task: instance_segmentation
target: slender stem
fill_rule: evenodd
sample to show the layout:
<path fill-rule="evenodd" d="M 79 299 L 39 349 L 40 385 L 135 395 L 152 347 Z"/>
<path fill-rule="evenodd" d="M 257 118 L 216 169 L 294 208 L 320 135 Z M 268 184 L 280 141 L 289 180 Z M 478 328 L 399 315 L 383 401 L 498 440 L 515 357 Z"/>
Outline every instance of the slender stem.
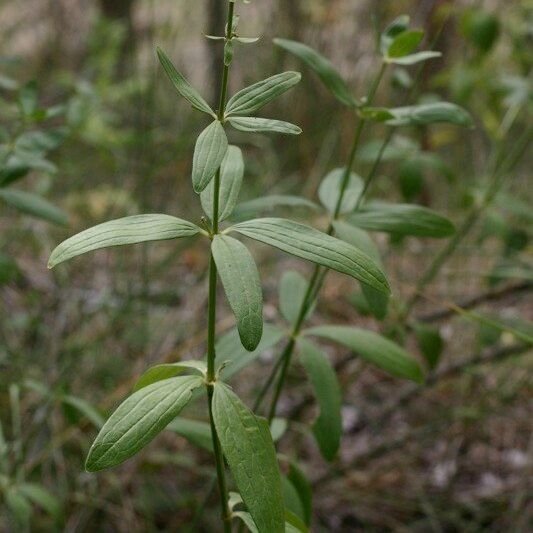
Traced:
<path fill-rule="evenodd" d="M 533 129 L 529 128 L 515 144 L 514 150 L 502 161 L 499 154 L 505 151 L 502 146 L 494 152 L 495 156 L 490 158 L 491 163 L 487 166 L 492 167 L 489 185 L 483 198 L 478 204 L 474 205 L 453 237 L 437 255 L 416 285 L 414 293 L 408 301 L 401 317 L 405 321 L 420 298 L 423 291 L 427 285 L 433 281 L 443 266 L 455 252 L 458 246 L 470 232 L 486 209 L 492 202 L 504 183 L 504 176 L 518 161 L 526 150 L 531 140 Z"/>
<path fill-rule="evenodd" d="M 231 533 L 231 512 L 228 505 L 228 494 L 225 476 L 225 469 L 224 458 L 214 422 L 212 405 L 214 390 L 214 383 L 216 379 L 215 362 L 216 355 L 215 346 L 216 316 L 217 282 L 217 270 L 213 255 L 211 252 L 209 266 L 208 316 L 207 351 L 207 383 L 206 383 L 210 424 L 217 474 L 217 478 L 221 501 L 224 532 Z M 214 191 L 212 221 L 212 236 L 216 235 L 219 230 L 219 210 L 220 168 L 214 176 Z M 222 122 L 224 118 L 229 71 L 229 64 L 223 63 L 222 79 L 218 112 L 218 119 Z M 226 40 L 231 40 L 234 9 L 234 2 L 229 0 L 226 28 Z"/>
<path fill-rule="evenodd" d="M 299 334 L 304 321 L 321 287 L 327 269 L 316 266 L 312 275 L 291 333 L 291 339 L 286 346 L 281 358 L 282 363 L 281 370 L 270 405 L 268 413 L 268 421 L 272 421 L 276 413 L 278 401 L 285 382 L 296 343 L 296 338 Z M 345 194 L 349 184 L 363 130 L 367 122 L 365 118 L 360 118 L 357 123 L 350 152 L 343 176 L 337 202 L 328 227 L 327 234 L 331 236 L 334 232 L 334 223 L 340 215 Z M 386 63 L 382 62 L 378 73 L 373 80 L 369 89 L 366 99 L 366 104 L 371 106 L 377 90 L 387 67 Z M 273 370 L 267 382 L 272 383 L 278 371 L 278 364 Z"/>

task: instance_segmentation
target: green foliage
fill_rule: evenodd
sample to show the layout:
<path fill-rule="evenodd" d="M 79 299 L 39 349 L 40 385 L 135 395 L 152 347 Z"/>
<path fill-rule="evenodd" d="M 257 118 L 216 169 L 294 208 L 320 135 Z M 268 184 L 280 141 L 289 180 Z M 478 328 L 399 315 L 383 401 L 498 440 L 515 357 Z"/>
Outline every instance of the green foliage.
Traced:
<path fill-rule="evenodd" d="M 85 466 L 88 473 L 115 467 L 134 455 L 144 447 L 174 419 L 190 400 L 194 390 L 202 385 L 202 378 L 194 376 L 186 376 L 167 379 L 153 383 L 137 391 L 123 402 L 111 416 L 100 431 L 89 452 Z"/>
<path fill-rule="evenodd" d="M 224 453 L 242 497 L 259 532 L 284 532 L 284 517 L 281 490 L 281 480 L 278 468 L 275 449 L 266 421 L 257 418 L 227 386 L 218 382 L 214 387 L 213 408 L 213 418 Z"/>

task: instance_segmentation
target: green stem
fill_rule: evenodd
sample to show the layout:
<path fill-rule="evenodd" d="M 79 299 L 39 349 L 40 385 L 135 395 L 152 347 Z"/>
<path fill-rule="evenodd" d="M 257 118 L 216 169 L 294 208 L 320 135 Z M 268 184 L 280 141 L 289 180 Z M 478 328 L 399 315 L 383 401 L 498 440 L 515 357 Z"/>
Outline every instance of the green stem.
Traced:
<path fill-rule="evenodd" d="M 487 208 L 491 203 L 505 182 L 504 177 L 507 172 L 514 167 L 526 150 L 531 140 L 533 129 L 529 128 L 515 144 L 513 150 L 502 162 L 500 155 L 504 152 L 503 147 L 495 150 L 494 156 L 490 158 L 489 168 L 492 167 L 489 185 L 484 196 L 478 204 L 474 205 L 455 234 L 435 258 L 417 283 L 413 294 L 407 303 L 401 317 L 405 321 L 420 298 L 423 291 L 427 285 L 433 281 L 443 266 L 455 252 L 460 244 L 471 231 Z"/>
<path fill-rule="evenodd" d="M 224 458 L 214 422 L 212 405 L 214 390 L 214 383 L 216 379 L 215 360 L 216 356 L 215 345 L 216 319 L 217 279 L 217 270 L 213 255 L 211 252 L 209 266 L 208 315 L 207 350 L 207 383 L 206 383 L 210 424 L 217 474 L 217 478 L 221 501 L 224 532 L 231 533 L 231 512 L 228 505 L 228 494 L 225 476 L 225 467 Z M 219 210 L 220 168 L 214 176 L 214 192 L 212 220 L 212 237 L 219 232 Z M 229 64 L 223 64 L 222 80 L 218 112 L 218 119 L 223 123 L 226 101 L 229 71 Z M 226 27 L 226 40 L 231 39 L 234 10 L 234 1 L 229 1 Z"/>
<path fill-rule="evenodd" d="M 270 423 L 275 416 L 279 399 L 285 382 L 296 343 L 296 338 L 299 334 L 305 318 L 320 289 L 327 270 L 316 265 L 313 272 L 291 333 L 291 339 L 284 349 L 281 358 L 282 362 L 281 371 L 271 401 L 268 413 L 268 419 Z M 365 118 L 360 118 L 356 127 L 349 156 L 342 179 L 339 196 L 327 230 L 327 235 L 332 235 L 334 231 L 334 222 L 339 218 L 344 197 L 350 181 L 351 173 L 355 163 L 356 156 L 363 130 L 367 122 Z M 366 98 L 366 104 L 371 105 L 386 69 L 386 63 L 382 62 L 378 73 L 373 80 Z M 275 365 L 268 382 L 273 381 L 279 366 Z"/>

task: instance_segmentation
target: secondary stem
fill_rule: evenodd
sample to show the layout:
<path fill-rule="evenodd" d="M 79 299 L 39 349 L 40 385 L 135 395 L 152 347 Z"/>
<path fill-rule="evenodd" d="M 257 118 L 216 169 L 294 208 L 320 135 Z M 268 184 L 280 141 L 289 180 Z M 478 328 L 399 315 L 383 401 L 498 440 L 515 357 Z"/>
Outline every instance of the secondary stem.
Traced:
<path fill-rule="evenodd" d="M 427 285 L 433 281 L 443 266 L 454 253 L 459 245 L 470 232 L 486 209 L 492 202 L 504 183 L 502 176 L 514 166 L 526 150 L 531 140 L 532 130 L 530 127 L 524 134 L 515 144 L 515 148 L 507 158 L 500 162 L 500 150 L 496 151 L 493 159 L 494 165 L 491 174 L 489 186 L 482 200 L 476 205 L 471 210 L 455 234 L 452 238 L 435 258 L 417 283 L 414 293 L 408 301 L 402 315 L 403 321 L 407 318 L 420 298 L 423 291 Z"/>
<path fill-rule="evenodd" d="M 214 383 L 216 379 L 215 360 L 216 356 L 215 345 L 216 317 L 217 282 L 217 270 L 213 255 L 211 252 L 209 266 L 208 313 L 207 351 L 207 390 L 210 425 L 216 465 L 218 485 L 221 499 L 223 525 L 225 533 L 231 533 L 231 512 L 228 505 L 228 495 L 225 476 L 225 468 L 224 459 L 219 439 L 215 428 L 212 408 L 214 388 Z M 219 168 L 214 177 L 213 213 L 211 218 L 212 222 L 212 236 L 216 235 L 219 230 L 219 214 L 220 170 Z M 218 111 L 218 119 L 222 122 L 224 118 L 229 71 L 229 64 L 224 63 Z M 232 31 L 234 8 L 234 2 L 230 1 L 228 5 L 228 12 L 226 24 L 226 42 L 232 38 Z"/>
<path fill-rule="evenodd" d="M 296 338 L 300 332 L 303 323 L 321 287 L 326 269 L 322 270 L 320 266 L 316 266 L 314 270 L 301 305 L 298 316 L 291 333 L 291 339 L 284 349 L 281 358 L 282 363 L 281 370 L 271 401 L 268 413 L 268 419 L 270 423 L 276 414 L 277 406 L 286 378 L 296 343 Z M 360 118 L 357 124 L 347 164 L 342 179 L 338 199 L 328 227 L 327 234 L 331 236 L 334 232 L 334 223 L 340 215 L 345 193 L 350 182 L 351 174 L 354 164 L 362 133 L 367 122 L 365 118 Z M 372 82 L 366 98 L 366 105 L 371 105 L 384 74 L 387 65 L 383 62 L 378 73 Z M 277 364 L 273 372 L 274 377 L 277 372 Z M 272 376 L 268 381 L 273 381 Z"/>

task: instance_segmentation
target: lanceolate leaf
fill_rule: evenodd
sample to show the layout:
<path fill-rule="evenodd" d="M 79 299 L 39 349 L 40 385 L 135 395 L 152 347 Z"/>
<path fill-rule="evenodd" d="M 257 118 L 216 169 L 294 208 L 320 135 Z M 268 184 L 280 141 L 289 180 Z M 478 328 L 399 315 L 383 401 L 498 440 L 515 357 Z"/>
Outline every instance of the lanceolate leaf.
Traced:
<path fill-rule="evenodd" d="M 257 418 L 228 387 L 221 382 L 217 382 L 214 387 L 213 406 L 213 416 L 216 429 L 225 456 L 227 460 L 240 493 L 260 533 L 282 533 L 284 529 L 284 509 L 281 488 L 281 480 L 274 446 L 266 421 Z"/>
<path fill-rule="evenodd" d="M 327 174 L 320 184 L 318 191 L 318 195 L 321 202 L 328 211 L 333 214 L 335 211 L 339 197 L 341 193 L 341 186 L 346 174 L 346 168 L 337 168 Z M 360 177 L 352 171 L 350 174 L 341 205 L 340 213 L 346 213 L 352 211 L 356 205 L 363 188 L 363 183 Z"/>
<path fill-rule="evenodd" d="M 215 120 L 199 135 L 195 147 L 193 159 L 192 180 L 195 192 L 200 193 L 206 188 L 220 167 L 226 153 L 228 146 L 228 142 L 226 134 L 220 121 Z"/>
<path fill-rule="evenodd" d="M 133 391 L 137 391 L 156 382 L 177 376 L 187 371 L 189 371 L 197 375 L 205 376 L 207 372 L 207 366 L 204 361 L 194 360 L 190 360 L 188 361 L 182 361 L 175 363 L 160 364 L 152 367 L 145 371 L 134 386 Z"/>
<path fill-rule="evenodd" d="M 237 146 L 230 145 L 222 162 L 221 167 L 221 175 L 219 197 L 219 221 L 222 221 L 229 217 L 233 211 L 240 191 L 244 173 L 244 164 L 242 152 Z M 214 181 L 212 179 L 208 186 L 204 189 L 200 195 L 202 206 L 208 217 L 212 218 L 213 205 Z"/>
<path fill-rule="evenodd" d="M 422 40 L 424 35 L 424 32 L 420 30 L 406 30 L 395 36 L 388 48 L 387 55 L 390 58 L 396 58 L 405 56 L 413 52 L 418 46 Z"/>
<path fill-rule="evenodd" d="M 47 267 L 52 268 L 58 264 L 72 258 L 94 250 L 116 246 L 152 241 L 166 240 L 196 235 L 202 230 L 192 223 L 175 217 L 163 214 L 149 214 L 126 217 L 95 226 L 71 237 L 59 245 L 52 251 Z"/>
<path fill-rule="evenodd" d="M 157 48 L 157 53 L 160 61 L 167 75 L 180 95 L 184 97 L 194 108 L 210 115 L 216 117 L 215 113 L 203 98 L 190 84 L 181 73 L 179 73 L 165 53 L 159 48 Z"/>
<path fill-rule="evenodd" d="M 263 327 L 262 310 L 263 305 L 261 284 L 258 271 L 252 256 L 245 246 L 237 240 L 226 235 L 215 235 L 212 244 L 212 253 L 230 305 L 235 315 L 242 344 L 247 350 L 252 351 L 256 349 L 261 339 Z"/>
<path fill-rule="evenodd" d="M 393 58 L 389 58 L 388 61 L 390 63 L 407 66 L 415 64 L 430 59 L 441 57 L 443 55 L 439 52 L 435 51 L 423 51 L 411 54 L 401 57 Z"/>
<path fill-rule="evenodd" d="M 184 437 L 195 445 L 212 453 L 213 446 L 210 423 L 181 417 L 176 417 L 167 427 L 167 429 Z"/>
<path fill-rule="evenodd" d="M 274 39 L 273 43 L 290 52 L 306 63 L 320 78 L 324 84 L 340 102 L 349 107 L 355 107 L 357 102 L 346 83 L 330 61 L 308 46 L 299 42 L 283 39 Z"/>
<path fill-rule="evenodd" d="M 390 46 L 396 37 L 406 31 L 409 27 L 410 19 L 408 15 L 401 15 L 395 19 L 386 27 L 381 36 L 380 41 L 380 46 L 382 54 L 386 56 Z"/>
<path fill-rule="evenodd" d="M 307 292 L 309 283 L 302 275 L 294 271 L 288 271 L 283 274 L 279 287 L 279 304 L 280 310 L 283 316 L 289 323 L 294 324 L 297 320 L 299 316 L 300 310 Z M 314 304 L 309 307 L 306 317 L 313 313 L 314 308 Z"/>
<path fill-rule="evenodd" d="M 298 196 L 288 195 L 267 195 L 244 202 L 238 204 L 235 209 L 233 218 L 238 219 L 246 219 L 264 212 L 273 210 L 278 207 L 303 207 L 315 210 L 321 210 L 320 206 L 309 200 Z"/>
<path fill-rule="evenodd" d="M 451 236 L 455 231 L 453 224 L 446 218 L 427 208 L 409 204 L 395 204 L 375 203 L 366 206 L 348 217 L 348 221 L 355 226 L 372 231 L 381 231 L 401 235 L 407 235 L 423 237 L 443 238 Z"/>
<path fill-rule="evenodd" d="M 301 500 L 304 511 L 304 520 L 307 526 L 310 526 L 312 515 L 312 488 L 310 482 L 297 464 L 291 461 L 289 468 L 288 478 L 296 489 Z"/>
<path fill-rule="evenodd" d="M 194 390 L 203 384 L 203 378 L 196 376 L 186 376 L 173 378 L 157 382 L 141 389 L 126 399 L 110 417 L 98 435 L 89 452 L 86 463 L 87 471 L 92 472 L 114 467 L 134 455 L 150 442 L 156 435 L 162 431 L 175 416 L 180 412 L 190 399 Z"/>
<path fill-rule="evenodd" d="M 417 361 L 400 346 L 388 339 L 374 332 L 350 326 L 319 326 L 305 331 L 305 335 L 312 335 L 322 337 L 343 345 L 354 351 L 363 359 L 375 365 L 396 377 L 406 378 L 419 383 L 423 381 L 422 371 Z"/>
<path fill-rule="evenodd" d="M 391 292 L 385 276 L 370 258 L 354 247 L 346 243 L 312 228 L 289 220 L 277 218 L 263 218 L 240 223 L 229 229 L 235 231 L 251 238 L 280 249 L 288 253 L 353 277 L 385 293 Z"/>
<path fill-rule="evenodd" d="M 252 85 L 236 93 L 228 102 L 226 109 L 226 116 L 243 115 L 247 115 L 252 114 L 259 109 L 272 100 L 278 97 L 295 85 L 300 81 L 301 75 L 297 72 L 290 72 L 290 71 L 275 75 Z"/>
<path fill-rule="evenodd" d="M 387 121 L 387 124 L 394 126 L 409 126 L 414 125 L 418 126 L 439 123 L 448 123 L 464 127 L 473 127 L 473 121 L 469 113 L 464 109 L 458 105 L 446 102 L 437 102 L 433 103 L 389 109 L 395 118 Z"/>
<path fill-rule="evenodd" d="M 302 129 L 291 123 L 278 120 L 250 117 L 233 117 L 228 119 L 228 120 L 232 126 L 241 131 L 247 132 L 270 133 L 277 133 L 293 135 L 298 135 L 302 133 Z"/>
<path fill-rule="evenodd" d="M 300 360 L 311 382 L 319 407 L 320 413 L 313 425 L 313 431 L 323 457 L 329 461 L 333 460 L 337 454 L 339 448 L 342 431 L 341 406 L 341 391 L 335 372 L 325 354 L 315 345 L 307 339 L 300 339 L 298 343 L 300 350 Z"/>
<path fill-rule="evenodd" d="M 24 213 L 61 225 L 68 225 L 68 217 L 63 211 L 51 204 L 43 198 L 34 194 L 11 188 L 0 188 L 0 200 Z"/>
<path fill-rule="evenodd" d="M 360 249 L 376 262 L 381 269 L 382 265 L 379 251 L 369 235 L 364 230 L 342 221 L 334 221 L 333 225 L 335 229 L 336 236 Z M 389 295 L 382 293 L 367 285 L 361 284 L 362 291 L 365 299 L 372 314 L 379 320 L 383 320 L 387 313 L 389 299 Z"/>
<path fill-rule="evenodd" d="M 223 335 L 216 343 L 216 358 L 215 365 L 219 367 L 224 364 L 225 365 L 221 371 L 221 375 L 224 380 L 228 380 L 238 372 L 258 358 L 262 353 L 276 345 L 286 334 L 284 330 L 273 324 L 265 323 L 263 327 L 263 334 L 260 342 L 256 349 L 252 352 L 247 351 L 242 345 L 237 329 L 234 329 Z"/>

